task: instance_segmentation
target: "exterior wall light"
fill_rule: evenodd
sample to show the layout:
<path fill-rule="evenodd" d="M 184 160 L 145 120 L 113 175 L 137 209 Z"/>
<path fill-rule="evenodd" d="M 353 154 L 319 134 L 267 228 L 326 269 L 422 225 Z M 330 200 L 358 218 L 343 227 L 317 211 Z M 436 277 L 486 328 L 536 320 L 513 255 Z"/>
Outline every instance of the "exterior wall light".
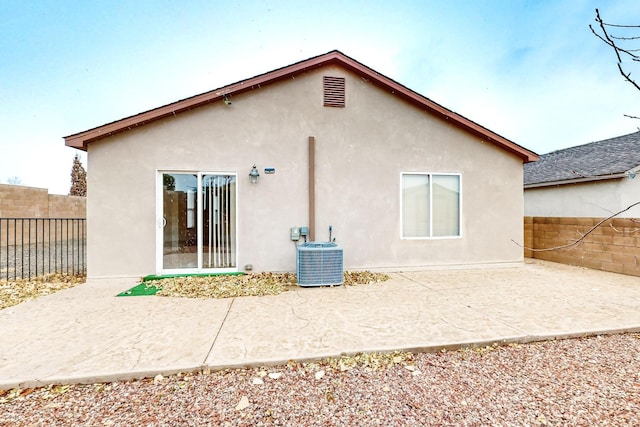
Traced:
<path fill-rule="evenodd" d="M 249 174 L 250 182 L 254 184 L 258 183 L 260 175 L 257 169 L 255 164 L 254 164 Z"/>

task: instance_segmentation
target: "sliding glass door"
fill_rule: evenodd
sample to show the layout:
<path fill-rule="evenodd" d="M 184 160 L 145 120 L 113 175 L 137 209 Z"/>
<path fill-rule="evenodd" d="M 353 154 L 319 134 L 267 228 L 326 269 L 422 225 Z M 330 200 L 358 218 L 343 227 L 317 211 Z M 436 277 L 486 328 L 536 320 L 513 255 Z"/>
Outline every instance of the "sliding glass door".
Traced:
<path fill-rule="evenodd" d="M 230 174 L 202 173 L 181 173 L 162 172 L 161 176 L 162 180 L 162 216 L 161 220 L 162 230 L 160 238 L 159 259 L 162 272 L 177 272 L 186 271 L 193 272 L 219 270 L 235 271 L 236 267 L 236 175 Z"/>
<path fill-rule="evenodd" d="M 235 176 L 225 175 L 202 175 L 202 243 L 201 247 L 202 259 L 202 268 L 236 268 L 235 254 L 236 242 L 236 180 Z"/>

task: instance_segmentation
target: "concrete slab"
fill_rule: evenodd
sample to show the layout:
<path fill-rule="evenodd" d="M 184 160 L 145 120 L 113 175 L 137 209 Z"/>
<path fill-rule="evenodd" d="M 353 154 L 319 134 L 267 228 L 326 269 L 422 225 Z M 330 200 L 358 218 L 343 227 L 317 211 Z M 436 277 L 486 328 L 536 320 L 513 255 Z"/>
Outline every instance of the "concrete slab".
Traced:
<path fill-rule="evenodd" d="M 206 362 L 211 367 L 243 366 L 252 361 L 277 362 L 289 360 L 296 354 L 310 359 L 364 351 L 381 351 L 429 346 L 444 342 L 456 342 L 477 339 L 484 340 L 505 335 L 515 335 L 517 331 L 505 324 L 478 313 L 464 313 L 470 310 L 458 304 L 442 304 L 443 296 L 410 283 L 392 281 L 378 285 L 327 289 L 304 289 L 270 298 L 245 298 L 236 301 Z M 249 319 L 245 313 L 254 313 Z"/>
<path fill-rule="evenodd" d="M 0 311 L 0 327 L 2 331 L 0 355 L 0 387 L 4 384 L 27 386 L 52 383 L 89 382 L 138 377 L 168 371 L 194 370 L 201 366 L 233 300 L 190 300 L 154 297 L 114 297 L 118 293 L 135 284 L 95 284 L 89 283 Z"/>
<path fill-rule="evenodd" d="M 392 280 L 380 284 L 330 288 L 301 288 L 275 296 L 211 300 L 154 297 L 114 297 L 120 292 L 134 285 L 134 281 L 96 281 L 0 311 L 0 389 L 64 383 L 109 381 L 208 368 L 215 369 L 242 366 L 253 366 L 371 351 L 411 350 L 434 350 L 445 347 L 513 341 L 522 342 L 548 338 L 640 329 L 640 278 L 540 261 L 530 261 L 520 268 L 477 270 L 402 272 L 391 274 Z"/>

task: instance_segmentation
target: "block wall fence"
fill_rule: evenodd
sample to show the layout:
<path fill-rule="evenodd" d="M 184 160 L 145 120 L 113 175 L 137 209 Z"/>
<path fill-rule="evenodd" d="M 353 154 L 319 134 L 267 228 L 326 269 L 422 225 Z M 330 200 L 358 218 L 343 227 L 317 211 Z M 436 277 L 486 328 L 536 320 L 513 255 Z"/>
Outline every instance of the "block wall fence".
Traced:
<path fill-rule="evenodd" d="M 47 189 L 14 185 L 0 184 L 0 218 L 86 218 L 86 197 L 55 195 L 49 194 Z M 58 239 L 55 235 L 64 236 L 78 232 L 67 228 L 71 222 L 58 221 L 53 223 L 47 222 L 23 221 L 10 221 L 2 220 L 0 232 L 0 245 L 13 245 L 15 240 L 17 244 L 29 242 L 33 243 L 36 239 L 43 239 L 54 233 L 54 239 Z M 50 225 L 56 229 L 49 230 Z M 80 232 L 84 236 L 84 229 Z"/>
<path fill-rule="evenodd" d="M 524 217 L 524 256 L 528 257 L 612 272 L 640 276 L 640 219 L 628 218 L 615 218 L 608 220 L 599 226 L 580 243 L 570 248 L 545 251 L 533 251 L 526 248 L 539 249 L 547 249 L 569 244 L 579 239 L 604 218 L 578 217 Z"/>
<path fill-rule="evenodd" d="M 86 197 L 58 195 L 49 194 L 47 189 L 14 185 L 0 184 L 0 218 L 86 218 Z"/>

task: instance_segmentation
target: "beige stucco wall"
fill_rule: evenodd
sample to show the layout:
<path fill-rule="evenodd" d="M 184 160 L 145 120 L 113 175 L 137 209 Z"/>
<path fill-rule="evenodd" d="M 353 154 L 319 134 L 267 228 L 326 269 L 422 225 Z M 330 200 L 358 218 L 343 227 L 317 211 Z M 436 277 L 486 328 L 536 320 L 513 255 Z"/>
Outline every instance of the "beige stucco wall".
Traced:
<path fill-rule="evenodd" d="M 219 102 L 89 144 L 88 155 L 91 173 L 88 177 L 88 277 L 135 276 L 158 272 L 156 261 L 156 234 L 158 227 L 156 202 L 158 170 L 229 172 L 238 173 L 238 268 L 252 263 L 255 271 L 295 271 L 295 248 L 289 237 L 289 227 L 308 225 L 308 166 L 307 137 L 316 137 L 316 240 L 327 240 L 329 224 L 338 243 L 344 248 L 345 269 L 389 269 L 396 270 L 467 265 L 482 266 L 518 264 L 523 260 L 522 249 L 510 240 L 522 242 L 523 197 L 521 160 L 379 89 L 363 79 L 340 68 L 325 68 L 233 97 L 231 107 Z M 462 238 L 403 241 L 400 237 L 400 173 L 418 171 L 460 173 L 462 177 Z M 346 108 L 326 108 L 322 106 L 322 75 L 346 77 Z M 262 175 L 258 185 L 249 184 L 248 172 L 255 162 Z M 275 167 L 275 175 L 264 175 L 264 167 Z"/>
<path fill-rule="evenodd" d="M 524 192 L 524 210 L 526 216 L 539 217 L 607 217 L 626 208 L 636 202 L 640 201 L 640 176 L 633 179 L 627 178 L 591 182 L 585 183 L 527 189 Z M 640 205 L 622 213 L 618 217 L 627 218 L 635 218 L 640 217 Z"/>

